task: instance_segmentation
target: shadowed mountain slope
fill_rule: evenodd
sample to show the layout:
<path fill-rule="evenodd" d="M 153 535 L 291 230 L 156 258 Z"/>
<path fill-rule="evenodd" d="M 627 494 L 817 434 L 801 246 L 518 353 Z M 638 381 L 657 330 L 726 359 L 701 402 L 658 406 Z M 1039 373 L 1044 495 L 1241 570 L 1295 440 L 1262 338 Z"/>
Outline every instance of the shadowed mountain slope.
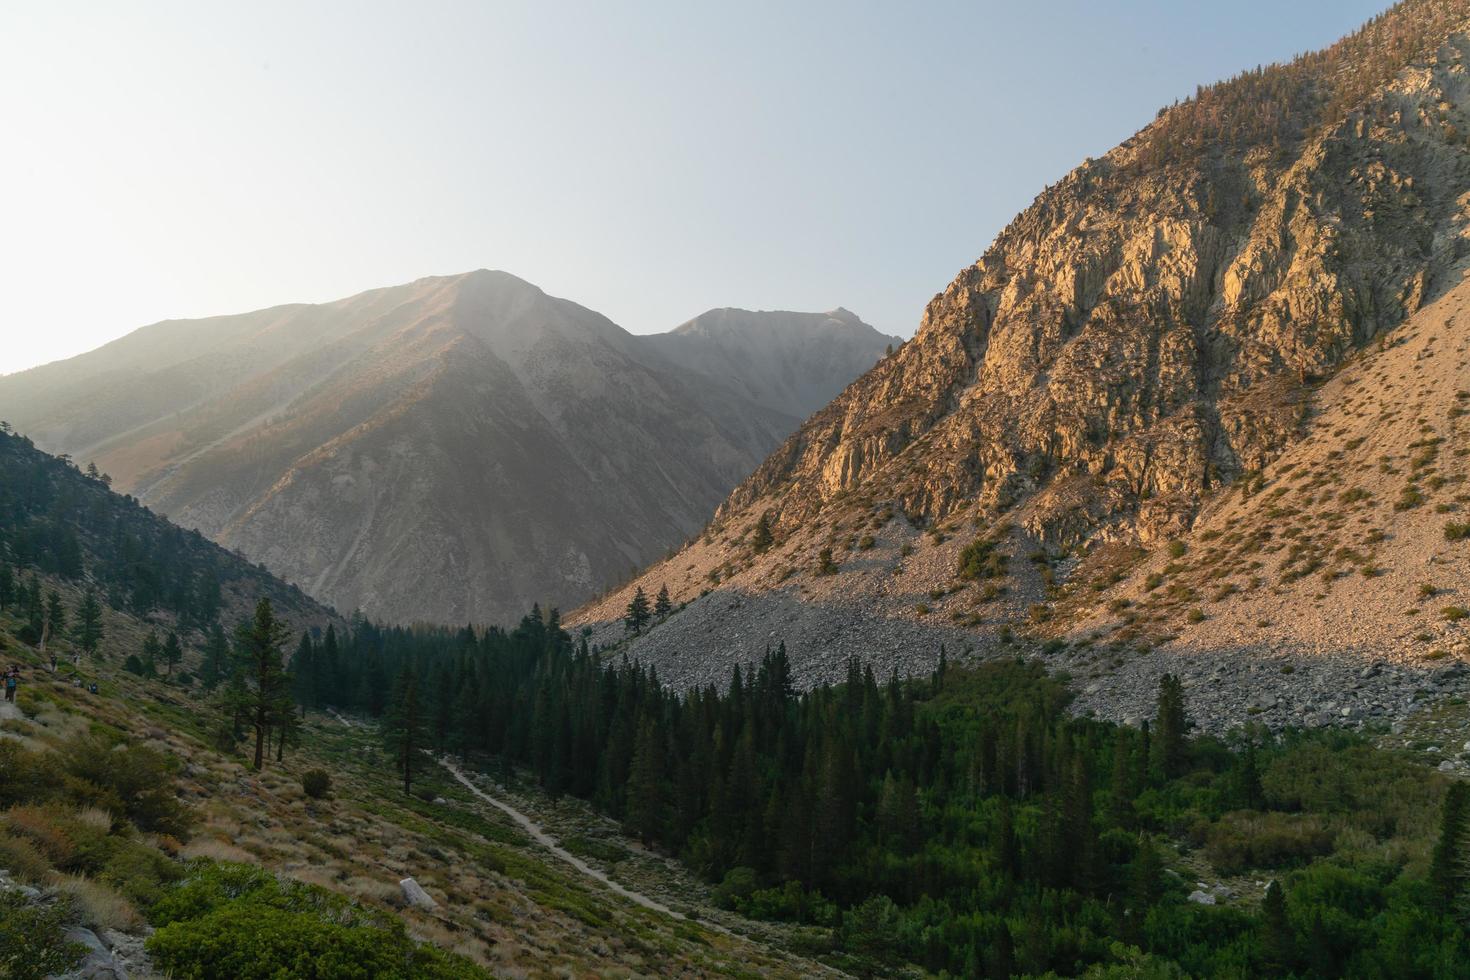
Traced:
<path fill-rule="evenodd" d="M 482 271 L 377 290 L 334 303 L 284 306 L 238 316 L 155 324 L 81 357 L 0 379 L 0 414 L 48 449 L 95 463 L 150 506 L 255 559 L 334 605 L 394 620 L 505 621 L 537 602 L 573 604 L 677 544 L 703 524 L 718 501 L 800 422 L 783 404 L 762 404 L 758 367 L 737 377 L 711 378 L 662 355 L 653 338 L 634 337 L 602 316 L 504 273 Z M 892 340 L 853 322 L 847 336 L 830 339 L 855 376 Z M 759 337 L 741 349 L 760 351 Z"/>

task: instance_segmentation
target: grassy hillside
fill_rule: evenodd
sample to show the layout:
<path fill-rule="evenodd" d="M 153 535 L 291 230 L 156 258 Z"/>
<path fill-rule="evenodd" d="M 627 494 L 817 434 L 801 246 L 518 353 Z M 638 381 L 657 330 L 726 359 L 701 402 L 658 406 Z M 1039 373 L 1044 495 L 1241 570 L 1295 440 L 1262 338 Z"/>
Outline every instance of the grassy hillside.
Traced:
<path fill-rule="evenodd" d="M 341 716 L 310 714 L 297 725 L 280 761 L 271 753 L 262 772 L 251 769 L 244 745 L 229 737 L 228 680 L 240 640 L 228 641 L 247 607 L 265 597 L 298 629 L 346 626 L 339 618 L 253 566 L 109 491 L 105 483 L 7 433 L 0 440 L 0 662 L 22 670 L 17 702 L 0 711 L 0 976 L 42 977 L 87 956 L 124 965 L 133 978 L 159 975 L 242 978 L 284 969 L 291 975 L 415 977 L 598 975 L 795 975 L 809 972 L 779 950 L 631 904 L 554 858 L 508 818 L 432 766 L 406 797 L 374 726 L 347 723 Z M 101 640 L 87 650 L 80 625 L 88 594 L 97 599 Z M 410 907 L 398 882 L 412 876 L 438 904 L 432 908 Z M 165 663 L 149 637 L 180 635 L 181 662 Z M 226 638 L 217 685 L 206 685 L 213 636 Z M 674 883 L 684 907 L 708 890 Z M 634 865 L 662 863 L 606 843 Z M 311 772 L 326 772 L 330 788 L 317 792 Z"/>

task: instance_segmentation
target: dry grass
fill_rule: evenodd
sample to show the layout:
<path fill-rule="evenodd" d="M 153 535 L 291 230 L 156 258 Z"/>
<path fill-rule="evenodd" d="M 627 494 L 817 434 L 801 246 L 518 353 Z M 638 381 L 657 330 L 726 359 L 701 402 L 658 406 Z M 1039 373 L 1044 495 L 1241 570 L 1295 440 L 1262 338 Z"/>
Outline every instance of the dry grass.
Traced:
<path fill-rule="evenodd" d="M 73 897 L 81 914 L 83 922 L 90 928 L 129 932 L 138 930 L 143 924 L 143 920 L 136 908 L 125 896 L 109 886 L 85 877 L 68 875 L 56 877 L 54 883 L 57 890 Z"/>

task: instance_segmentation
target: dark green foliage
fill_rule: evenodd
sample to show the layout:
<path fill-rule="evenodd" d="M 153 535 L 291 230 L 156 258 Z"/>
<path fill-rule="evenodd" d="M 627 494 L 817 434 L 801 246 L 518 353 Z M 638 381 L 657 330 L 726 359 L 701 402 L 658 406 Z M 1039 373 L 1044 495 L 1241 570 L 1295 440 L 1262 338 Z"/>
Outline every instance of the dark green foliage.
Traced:
<path fill-rule="evenodd" d="M 66 900 L 59 899 L 49 904 L 30 904 L 19 891 L 0 891 L 0 976 L 14 980 L 38 980 L 64 972 L 76 963 L 86 951 L 83 945 L 64 940 L 64 931 L 74 916 L 74 910 Z"/>
<path fill-rule="evenodd" d="M 175 759 L 149 747 L 117 742 L 105 735 L 89 733 L 75 737 L 63 750 L 63 763 L 66 774 L 93 788 L 84 794 L 88 802 L 108 809 L 118 818 L 126 817 L 143 830 L 186 839 L 193 818 L 178 797 L 174 777 L 177 766 Z"/>
<path fill-rule="evenodd" d="M 624 621 L 626 631 L 635 635 L 640 634 L 650 619 L 650 611 L 649 602 L 645 592 L 640 584 L 636 589 L 625 612 Z"/>
<path fill-rule="evenodd" d="M 1277 880 L 1272 880 L 1268 885 L 1263 902 L 1260 947 L 1260 960 L 1263 967 L 1273 975 L 1280 975 L 1290 971 L 1296 959 L 1294 933 L 1289 921 L 1283 889 Z"/>
<path fill-rule="evenodd" d="M 163 647 L 155 630 L 150 630 L 144 639 L 141 652 L 141 659 L 143 668 L 142 675 L 149 677 L 156 677 L 158 669 L 158 665 L 163 657 Z"/>
<path fill-rule="evenodd" d="M 1463 934 L 1435 909 L 1419 867 L 1356 862 L 1342 840 L 1402 840 L 1421 847 L 1444 785 L 1440 777 L 1350 735 L 1274 735 L 1260 730 L 1230 743 L 1188 736 L 1183 689 L 1173 677 L 1161 686 L 1159 716 L 1140 731 L 1069 716 L 1067 687 L 1036 664 L 1008 660 L 878 683 L 871 670 L 852 659 L 843 682 L 797 693 L 784 647 L 733 671 L 728 690 L 667 691 L 650 668 L 576 643 L 538 611 L 510 631 L 387 629 L 360 622 L 343 640 L 336 675 L 320 689 L 331 706 L 372 714 L 372 678 L 413 670 L 429 727 L 424 747 L 446 746 L 503 770 L 520 768 L 549 792 L 583 797 L 643 839 L 720 884 L 716 900 L 746 915 L 777 917 L 830 928 L 845 968 L 856 973 L 888 970 L 903 962 L 954 976 L 1100 972 L 1099 976 L 1263 976 L 1264 911 L 1248 907 L 1204 907 L 1186 901 L 1188 888 L 1166 870 L 1182 844 L 1247 874 L 1282 867 L 1290 942 L 1275 921 L 1277 947 L 1301 952 L 1312 948 L 1314 930 L 1335 944 L 1334 975 L 1433 976 L 1433 964 L 1470 954 Z"/>
<path fill-rule="evenodd" d="M 752 531 L 751 544 L 753 551 L 757 554 L 763 554 L 775 543 L 770 523 L 769 513 L 762 513 Z"/>
<path fill-rule="evenodd" d="M 1008 562 L 1008 556 L 1001 552 L 995 542 L 986 538 L 978 538 L 960 552 L 956 574 L 962 580 L 970 581 L 1003 577 L 1006 573 Z"/>
<path fill-rule="evenodd" d="M 654 603 L 653 614 L 655 619 L 662 620 L 672 613 L 672 604 L 670 594 L 666 584 L 661 586 Z"/>
<path fill-rule="evenodd" d="M 93 589 L 89 588 L 85 591 L 77 610 L 73 638 L 79 648 L 90 654 L 95 654 L 103 637 L 102 615 L 101 606 Z"/>
<path fill-rule="evenodd" d="M 234 673 L 225 700 L 225 712 L 251 726 L 255 735 L 253 767 L 260 771 L 264 762 L 266 744 L 273 727 L 280 725 L 294 714 L 295 707 L 292 695 L 292 679 L 284 664 L 283 651 L 289 635 L 287 626 L 276 617 L 270 600 L 263 598 L 258 602 L 253 619 L 239 627 L 236 640 Z"/>
<path fill-rule="evenodd" d="M 181 662 L 183 655 L 182 647 L 176 632 L 169 631 L 161 650 L 161 658 L 165 666 L 165 673 L 172 677 L 173 668 Z"/>
<path fill-rule="evenodd" d="M 404 795 L 410 795 L 412 779 L 420 751 L 426 747 L 424 709 L 420 696 L 418 682 L 412 666 L 405 666 L 397 676 L 389 709 L 383 723 L 383 740 L 403 780 Z"/>
<path fill-rule="evenodd" d="M 25 437 L 0 431 L 0 550 L 17 566 L 79 582 L 84 575 L 107 603 L 140 616 L 159 609 L 174 612 L 185 627 L 202 627 L 214 622 L 221 611 L 222 586 L 232 583 L 254 593 L 305 603 L 298 590 L 282 586 L 265 572 L 205 540 L 198 532 L 183 530 L 147 510 L 131 498 L 112 493 L 103 481 L 89 479 L 68 461 L 43 454 Z M 60 629 L 60 620 L 52 620 L 53 634 Z M 0 588 L 0 606 L 9 605 Z M 13 574 L 7 564 L 0 578 Z"/>
<path fill-rule="evenodd" d="M 1446 792 L 1442 806 L 1439 832 L 1433 853 L 1430 874 L 1430 882 L 1442 909 L 1448 913 L 1456 909 L 1467 888 L 1467 875 L 1470 871 L 1470 784 L 1455 781 Z"/>
<path fill-rule="evenodd" d="M 223 626 L 215 622 L 208 632 L 200 675 L 201 682 L 207 690 L 212 690 L 229 670 L 230 647 Z"/>
<path fill-rule="evenodd" d="M 54 589 L 48 591 L 46 601 L 45 618 L 46 634 L 52 637 L 57 637 L 65 635 L 67 616 L 59 593 Z"/>
<path fill-rule="evenodd" d="M 160 927 L 146 945 L 161 970 L 179 978 L 231 978 L 235 980 L 276 980 L 283 977 L 311 977 L 320 980 L 363 980 L 367 978 L 447 980 L 485 976 L 468 961 L 412 941 L 397 918 L 366 909 L 322 889 L 297 883 L 283 883 L 263 870 L 238 865 L 202 864 L 154 905 L 151 917 Z"/>
<path fill-rule="evenodd" d="M 1157 703 L 1157 712 L 1152 732 L 1153 736 L 1152 745 L 1155 769 L 1162 778 L 1169 779 L 1179 776 L 1187 765 L 1186 729 L 1187 725 L 1181 682 L 1176 675 L 1166 674 L 1161 678 Z"/>
<path fill-rule="evenodd" d="M 817 574 L 823 576 L 836 574 L 839 569 L 838 565 L 834 560 L 832 548 L 828 547 L 819 550 L 818 561 Z"/>
<path fill-rule="evenodd" d="M 324 799 L 331 791 L 331 776 L 325 769 L 315 768 L 304 773 L 301 778 L 303 792 L 312 799 Z"/>

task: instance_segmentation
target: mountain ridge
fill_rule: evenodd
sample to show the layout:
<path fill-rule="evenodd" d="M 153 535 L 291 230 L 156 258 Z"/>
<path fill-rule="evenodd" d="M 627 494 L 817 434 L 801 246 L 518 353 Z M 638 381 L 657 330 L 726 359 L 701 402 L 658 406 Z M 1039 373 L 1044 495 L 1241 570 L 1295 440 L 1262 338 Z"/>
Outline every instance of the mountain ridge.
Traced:
<path fill-rule="evenodd" d="M 326 304 L 292 304 L 207 321 L 154 324 L 80 358 L 0 379 L 0 412 L 47 448 L 97 462 L 125 488 L 182 523 L 238 549 L 340 606 L 398 620 L 502 621 L 538 602 L 570 606 L 696 532 L 717 502 L 800 418 L 757 399 L 759 363 L 740 376 L 711 378 L 663 353 L 656 338 L 635 336 L 585 306 L 554 297 L 509 273 L 478 270 L 371 291 Z M 893 340 L 868 329 L 837 342 L 854 375 Z"/>
<path fill-rule="evenodd" d="M 1259 472 L 1301 437 L 1316 385 L 1454 287 L 1468 253 L 1465 189 L 1470 173 L 1467 11 L 1461 5 L 1422 0 L 1399 5 L 1332 49 L 1214 86 L 1048 188 L 927 306 L 916 336 L 819 410 L 726 499 L 703 537 L 635 582 L 649 593 L 666 585 L 685 609 L 626 647 L 676 683 L 702 683 L 730 661 L 758 660 L 760 645 L 783 637 L 804 683 L 830 678 L 850 652 L 916 671 L 931 668 L 939 646 L 995 654 L 1018 634 L 1052 635 L 1070 609 L 1063 590 L 1106 570 L 1127 576 L 1121 553 L 1159 550 L 1191 530 L 1204 503 Z M 626 588 L 571 617 L 605 643 L 619 642 Z M 757 546 L 759 524 L 771 528 L 770 546 Z M 700 658 L 679 657 L 698 643 Z"/>

